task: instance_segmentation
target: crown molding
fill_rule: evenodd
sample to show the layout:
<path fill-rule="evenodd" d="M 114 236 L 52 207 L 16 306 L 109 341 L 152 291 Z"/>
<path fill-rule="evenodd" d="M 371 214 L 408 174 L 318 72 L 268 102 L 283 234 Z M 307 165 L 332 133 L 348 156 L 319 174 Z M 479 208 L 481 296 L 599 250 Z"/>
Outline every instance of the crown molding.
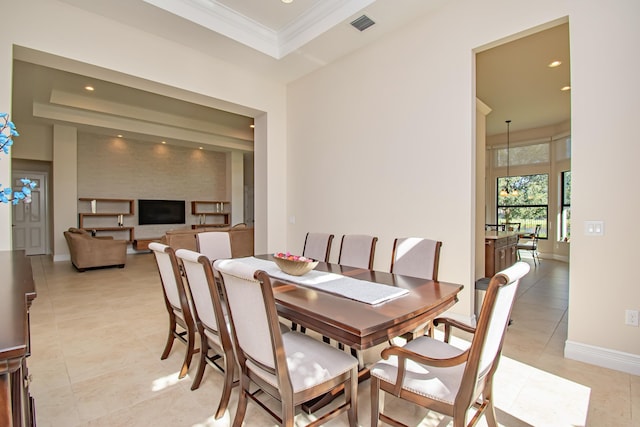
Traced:
<path fill-rule="evenodd" d="M 147 3 L 190 21 L 259 51 L 276 59 L 280 59 L 284 57 L 369 5 L 377 0 L 325 0 L 318 3 L 279 31 L 277 31 L 243 15 L 215 0 L 142 0 Z"/>

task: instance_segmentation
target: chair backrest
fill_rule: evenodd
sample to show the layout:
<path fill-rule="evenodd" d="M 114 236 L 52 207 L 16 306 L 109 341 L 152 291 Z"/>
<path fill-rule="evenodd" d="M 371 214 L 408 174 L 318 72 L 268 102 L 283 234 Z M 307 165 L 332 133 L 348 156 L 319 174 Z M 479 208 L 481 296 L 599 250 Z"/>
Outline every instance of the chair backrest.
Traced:
<path fill-rule="evenodd" d="M 273 292 L 269 278 L 265 273 L 239 261 L 231 260 L 216 260 L 213 267 L 220 273 L 222 279 L 224 296 L 228 309 L 233 332 L 233 339 L 239 364 L 243 366 L 247 360 L 276 375 L 288 375 L 283 351 L 278 352 L 283 360 L 277 360 L 275 349 L 282 348 L 282 337 Z M 282 365 L 285 369 L 275 369 Z"/>
<path fill-rule="evenodd" d="M 375 248 L 378 238 L 376 237 L 365 235 L 343 235 L 339 255 L 338 264 L 360 268 L 372 269 L 374 260 Z"/>
<path fill-rule="evenodd" d="M 181 260 L 191 295 L 194 309 L 194 315 L 203 325 L 207 329 L 218 334 L 222 341 L 222 335 L 227 333 L 227 344 L 231 344 L 228 336 L 224 312 L 214 275 L 213 269 L 209 258 L 200 253 L 185 249 L 180 249 L 176 251 L 176 257 Z"/>
<path fill-rule="evenodd" d="M 334 236 L 333 234 L 321 233 L 307 233 L 303 250 L 303 256 L 316 260 L 328 263 L 332 244 Z"/>
<path fill-rule="evenodd" d="M 390 271 L 392 273 L 422 278 L 426 279 L 437 280 L 438 276 L 439 259 L 442 242 L 421 238 L 396 238 L 394 241 Z"/>
<path fill-rule="evenodd" d="M 167 309 L 172 309 L 180 313 L 185 321 L 190 321 L 192 318 L 190 307 L 180 272 L 177 259 L 174 250 L 169 246 L 156 242 L 149 243 L 149 248 L 153 253 L 155 258 L 164 292 L 165 301 L 168 305 Z"/>
<path fill-rule="evenodd" d="M 541 225 L 537 224 L 539 225 L 536 225 L 534 231 L 531 235 L 531 239 L 532 249 L 536 250 L 539 238 L 540 231 L 541 229 Z"/>
<path fill-rule="evenodd" d="M 496 370 L 517 289 L 521 278 L 530 271 L 530 265 L 524 262 L 519 262 L 493 276 L 490 281 L 483 302 L 469 352 L 469 356 L 459 394 L 456 398 L 456 403 L 468 405 L 481 393 L 486 379 L 491 378 Z M 464 401 L 458 402 L 458 398 Z"/>
<path fill-rule="evenodd" d="M 506 225 L 504 224 L 485 224 L 485 230 L 488 231 L 505 231 L 506 227 Z"/>
<path fill-rule="evenodd" d="M 210 232 L 201 232 L 196 234 L 197 246 L 197 252 L 207 257 L 212 261 L 219 259 L 226 259 L 232 257 L 231 244 L 229 232 L 223 231 L 212 231 Z"/>

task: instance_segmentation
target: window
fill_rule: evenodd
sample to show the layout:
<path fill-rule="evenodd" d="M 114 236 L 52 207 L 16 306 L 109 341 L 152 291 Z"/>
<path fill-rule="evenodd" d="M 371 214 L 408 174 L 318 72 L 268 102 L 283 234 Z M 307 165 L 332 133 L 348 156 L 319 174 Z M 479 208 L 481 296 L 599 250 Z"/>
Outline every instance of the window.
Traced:
<path fill-rule="evenodd" d="M 501 177 L 497 178 L 497 223 L 521 223 L 520 232 L 533 232 L 536 225 L 541 225 L 540 238 L 548 239 L 548 204 L 549 174 L 536 174 L 519 176 Z M 510 193 L 506 196 L 501 196 L 500 191 L 504 188 L 510 188 Z M 518 190 L 515 196 L 513 190 Z"/>
<path fill-rule="evenodd" d="M 560 225 L 560 239 L 564 241 L 569 241 L 571 233 L 571 183 L 571 171 L 564 171 L 561 175 L 561 209 L 562 207 Z"/>

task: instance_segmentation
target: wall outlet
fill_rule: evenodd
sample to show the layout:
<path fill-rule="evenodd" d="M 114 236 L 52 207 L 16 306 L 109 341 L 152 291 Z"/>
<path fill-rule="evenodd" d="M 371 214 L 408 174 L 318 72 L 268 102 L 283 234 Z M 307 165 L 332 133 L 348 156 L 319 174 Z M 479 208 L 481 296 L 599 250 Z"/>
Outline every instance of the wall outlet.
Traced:
<path fill-rule="evenodd" d="M 625 323 L 626 325 L 638 327 L 639 325 L 639 311 L 637 310 L 636 310 L 629 309 L 625 310 Z"/>

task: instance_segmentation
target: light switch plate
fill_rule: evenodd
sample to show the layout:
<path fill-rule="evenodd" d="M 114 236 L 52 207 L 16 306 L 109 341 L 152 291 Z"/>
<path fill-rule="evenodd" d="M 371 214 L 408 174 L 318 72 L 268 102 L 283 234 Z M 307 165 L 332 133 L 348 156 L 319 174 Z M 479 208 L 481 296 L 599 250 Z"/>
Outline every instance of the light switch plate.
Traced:
<path fill-rule="evenodd" d="M 585 221 L 585 235 L 596 236 L 600 236 L 604 235 L 604 222 L 602 221 Z"/>

